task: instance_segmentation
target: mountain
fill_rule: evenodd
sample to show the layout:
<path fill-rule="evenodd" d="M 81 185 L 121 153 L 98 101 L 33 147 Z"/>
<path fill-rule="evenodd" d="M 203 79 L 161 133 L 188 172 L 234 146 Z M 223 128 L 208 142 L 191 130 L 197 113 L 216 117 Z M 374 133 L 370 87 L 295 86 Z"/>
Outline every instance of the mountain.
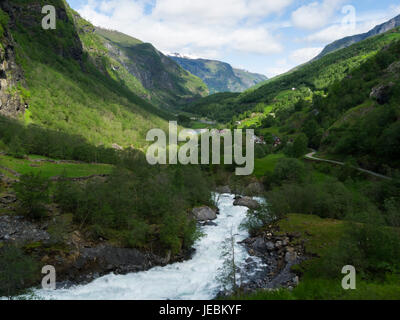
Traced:
<path fill-rule="evenodd" d="M 267 80 L 268 79 L 264 75 L 253 73 L 243 70 L 234 68 L 227 63 L 214 60 L 200 59 L 195 59 L 175 53 L 169 56 L 186 70 L 202 79 L 207 85 L 211 93 L 226 92 L 240 92 L 244 91 L 260 82 Z"/>
<path fill-rule="evenodd" d="M 334 52 L 321 58 L 295 68 L 289 72 L 270 79 L 264 84 L 259 87 L 257 86 L 235 96 L 223 96 L 221 95 L 204 98 L 191 104 L 184 106 L 184 111 L 190 112 L 209 117 L 214 118 L 223 123 L 234 123 L 240 120 L 243 126 L 243 120 L 247 119 L 254 113 L 258 114 L 269 113 L 273 110 L 283 110 L 293 106 L 296 101 L 301 97 L 306 97 L 310 100 L 310 93 L 316 92 L 320 93 L 325 91 L 328 87 L 336 82 L 341 81 L 351 72 L 367 61 L 388 45 L 395 41 L 400 40 L 399 27 L 384 33 L 357 43 L 351 46 Z M 255 123 L 254 119 L 249 119 L 248 124 L 252 125 Z"/>
<path fill-rule="evenodd" d="M 354 157 L 360 167 L 385 174 L 400 166 L 399 160 L 400 128 L 399 116 L 400 88 L 400 26 L 386 32 L 364 40 L 298 67 L 287 73 L 271 79 L 259 88 L 252 89 L 240 94 L 215 94 L 185 106 L 184 110 L 214 119 L 233 127 L 255 129 L 256 134 L 264 136 L 269 141 L 275 136 L 284 141 L 282 148 L 286 145 L 285 141 L 294 141 L 298 135 L 305 134 L 309 147 L 319 150 L 344 161 L 350 157 Z"/>
<path fill-rule="evenodd" d="M 186 102 L 208 95 L 208 90 L 205 84 L 197 77 L 185 70 L 172 60 L 160 52 L 151 43 L 146 43 L 116 31 L 107 30 L 97 27 L 92 31 L 100 37 L 107 51 L 106 54 L 116 61 L 121 66 L 137 79 L 143 88 L 143 97 L 148 99 L 154 104 L 158 106 L 171 108 Z M 117 71 L 118 66 L 114 66 L 114 71 Z"/>
<path fill-rule="evenodd" d="M 64 0 L 49 0 L 46 4 L 55 6 L 57 15 L 57 28 L 53 30 L 44 30 L 40 22 L 43 18 L 41 1 L 34 0 L 0 1 L 0 58 L 1 62 L 0 114 L 19 119 L 26 124 L 32 124 L 84 137 L 88 142 L 98 145 L 110 146 L 116 144 L 123 146 L 144 147 L 146 132 L 152 128 L 165 128 L 167 124 L 166 120 L 172 117 L 168 110 L 178 105 L 208 95 L 207 87 L 201 80 L 183 69 L 176 63 L 162 54 L 151 45 L 120 33 L 96 28 L 73 11 Z"/>
<path fill-rule="evenodd" d="M 326 46 L 320 54 L 313 59 L 315 60 L 319 59 L 328 54 L 337 50 L 345 48 L 353 44 L 374 36 L 384 33 L 392 29 L 400 26 L 400 14 L 394 18 L 382 24 L 375 27 L 371 30 L 369 32 L 352 36 L 346 37 L 342 39 L 336 41 Z"/>

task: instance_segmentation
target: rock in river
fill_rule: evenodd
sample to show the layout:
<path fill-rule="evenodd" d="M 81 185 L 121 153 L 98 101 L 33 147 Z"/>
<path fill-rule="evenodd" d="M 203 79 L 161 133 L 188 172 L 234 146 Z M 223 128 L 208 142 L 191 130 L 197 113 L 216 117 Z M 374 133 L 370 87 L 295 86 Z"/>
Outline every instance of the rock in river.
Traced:
<path fill-rule="evenodd" d="M 200 207 L 194 208 L 192 212 L 195 218 L 199 221 L 204 221 L 215 220 L 217 217 L 215 210 L 212 209 L 206 206 L 204 206 Z"/>
<path fill-rule="evenodd" d="M 260 206 L 258 202 L 250 197 L 240 197 L 236 199 L 235 198 L 234 205 L 237 206 L 243 206 L 248 207 L 248 208 L 253 210 L 259 208 Z"/>

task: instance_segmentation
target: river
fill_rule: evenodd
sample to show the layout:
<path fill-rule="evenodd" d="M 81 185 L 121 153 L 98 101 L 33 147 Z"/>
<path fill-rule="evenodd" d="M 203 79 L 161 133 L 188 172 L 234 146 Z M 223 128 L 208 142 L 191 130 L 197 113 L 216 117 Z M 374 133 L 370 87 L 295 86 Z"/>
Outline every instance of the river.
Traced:
<path fill-rule="evenodd" d="M 204 235 L 194 245 L 196 250 L 192 258 L 186 261 L 172 264 L 162 267 L 155 267 L 147 271 L 122 275 L 109 274 L 84 285 L 78 285 L 63 289 L 52 290 L 35 290 L 35 295 L 41 299 L 65 299 L 72 300 L 77 299 L 81 300 L 92 299 L 118 300 L 122 299 L 133 300 L 164 300 L 168 299 L 175 300 L 206 300 L 215 298 L 222 288 L 220 283 L 217 279 L 224 261 L 221 256 L 224 241 L 228 238 L 233 230 L 236 242 L 244 240 L 248 235 L 247 231 L 239 227 L 246 217 L 247 207 L 233 206 L 234 196 L 229 194 L 219 195 L 218 204 L 220 212 L 216 221 L 217 226 L 204 226 L 200 227 Z M 242 267 L 249 255 L 243 246 L 236 243 L 235 248 L 236 262 L 238 267 Z M 253 257 L 252 259 L 259 263 L 261 268 L 261 262 Z"/>

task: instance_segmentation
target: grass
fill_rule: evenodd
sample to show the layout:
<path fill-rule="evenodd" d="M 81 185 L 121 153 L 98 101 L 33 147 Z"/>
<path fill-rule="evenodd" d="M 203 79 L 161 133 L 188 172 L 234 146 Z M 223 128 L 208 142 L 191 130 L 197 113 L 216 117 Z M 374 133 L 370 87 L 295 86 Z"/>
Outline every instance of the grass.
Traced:
<path fill-rule="evenodd" d="M 294 290 L 283 289 L 267 291 L 261 290 L 249 295 L 247 294 L 239 294 L 231 298 L 234 300 L 400 300 L 400 294 L 399 277 L 389 277 L 383 282 L 373 282 L 365 281 L 361 279 L 357 279 L 357 290 L 344 290 L 341 286 L 341 280 L 313 279 L 308 279 L 303 281 Z"/>
<path fill-rule="evenodd" d="M 40 162 L 35 162 L 25 159 L 18 159 L 8 156 L 0 155 L 0 166 L 6 167 L 15 171 L 21 174 L 38 173 L 43 177 L 47 178 L 64 175 L 70 178 L 85 177 L 93 175 L 106 174 L 110 174 L 113 168 L 113 166 L 105 164 L 91 164 L 83 163 L 79 164 L 71 163 L 62 163 Z"/>
<path fill-rule="evenodd" d="M 305 261 L 300 266 L 294 266 L 292 270 L 300 272 L 303 275 L 298 286 L 292 290 L 284 288 L 277 290 L 260 290 L 250 294 L 240 293 L 230 298 L 233 300 L 400 300 L 400 275 L 386 275 L 383 280 L 370 281 L 357 277 L 356 286 L 356 290 L 344 290 L 341 285 L 342 274 L 338 271 L 338 278 L 334 279 L 318 278 L 320 277 L 308 273 L 307 268 L 311 263 L 317 264 L 319 260 L 318 257 L 326 255 L 331 249 L 336 247 L 344 231 L 344 222 L 338 220 L 326 219 L 311 215 L 289 214 L 287 218 L 278 222 L 281 233 L 298 233 L 300 236 L 297 241 L 303 241 L 306 253 L 315 257 Z"/>
<path fill-rule="evenodd" d="M 268 172 L 268 173 L 272 173 L 273 172 L 275 167 L 279 160 L 285 157 L 285 155 L 283 154 L 271 154 L 261 159 L 255 159 L 255 164 L 254 175 L 259 178 L 263 176 Z"/>
<path fill-rule="evenodd" d="M 344 225 L 343 221 L 328 219 L 323 219 L 315 215 L 293 214 L 289 214 L 287 218 L 279 222 L 279 227 L 282 233 L 297 233 L 301 235 L 300 239 L 304 241 L 306 253 L 309 254 L 321 256 L 327 252 L 331 247 L 336 246 L 344 231 Z"/>

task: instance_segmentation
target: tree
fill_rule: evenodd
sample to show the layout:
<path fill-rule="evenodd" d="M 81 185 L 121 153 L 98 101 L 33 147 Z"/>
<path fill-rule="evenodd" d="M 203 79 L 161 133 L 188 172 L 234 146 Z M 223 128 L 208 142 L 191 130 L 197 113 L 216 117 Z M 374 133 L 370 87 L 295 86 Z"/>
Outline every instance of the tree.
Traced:
<path fill-rule="evenodd" d="M 191 121 L 190 118 L 184 115 L 180 114 L 178 117 L 178 124 L 183 126 L 187 126 L 189 125 Z"/>
<path fill-rule="evenodd" d="M 6 296 L 10 299 L 24 288 L 28 282 L 33 280 L 37 271 L 37 264 L 30 256 L 25 255 L 23 251 L 15 246 L 7 245 L 0 249 L 0 296 Z"/>
<path fill-rule="evenodd" d="M 41 219 L 45 215 L 46 211 L 45 205 L 49 200 L 49 183 L 48 179 L 42 177 L 38 174 L 29 173 L 20 177 L 20 181 L 14 184 L 14 189 L 16 193 L 17 198 L 20 202 L 20 207 L 21 213 L 32 219 Z"/>
<path fill-rule="evenodd" d="M 306 172 L 305 166 L 303 162 L 297 159 L 291 158 L 285 158 L 280 160 L 277 164 L 274 169 L 273 176 L 273 180 L 276 182 L 281 183 L 285 181 L 296 182 L 302 182 L 305 176 Z"/>
<path fill-rule="evenodd" d="M 225 240 L 223 244 L 221 256 L 224 260 L 222 267 L 220 269 L 220 274 L 218 279 L 224 288 L 225 292 L 236 292 L 238 288 L 237 283 L 237 274 L 239 269 L 236 264 L 235 249 L 235 234 L 233 233 L 233 229 L 231 227 L 229 237 Z"/>
<path fill-rule="evenodd" d="M 308 149 L 308 140 L 307 136 L 303 133 L 299 135 L 298 135 L 293 144 L 288 146 L 286 150 L 286 154 L 291 157 L 295 158 L 299 158 L 306 154 Z"/>

